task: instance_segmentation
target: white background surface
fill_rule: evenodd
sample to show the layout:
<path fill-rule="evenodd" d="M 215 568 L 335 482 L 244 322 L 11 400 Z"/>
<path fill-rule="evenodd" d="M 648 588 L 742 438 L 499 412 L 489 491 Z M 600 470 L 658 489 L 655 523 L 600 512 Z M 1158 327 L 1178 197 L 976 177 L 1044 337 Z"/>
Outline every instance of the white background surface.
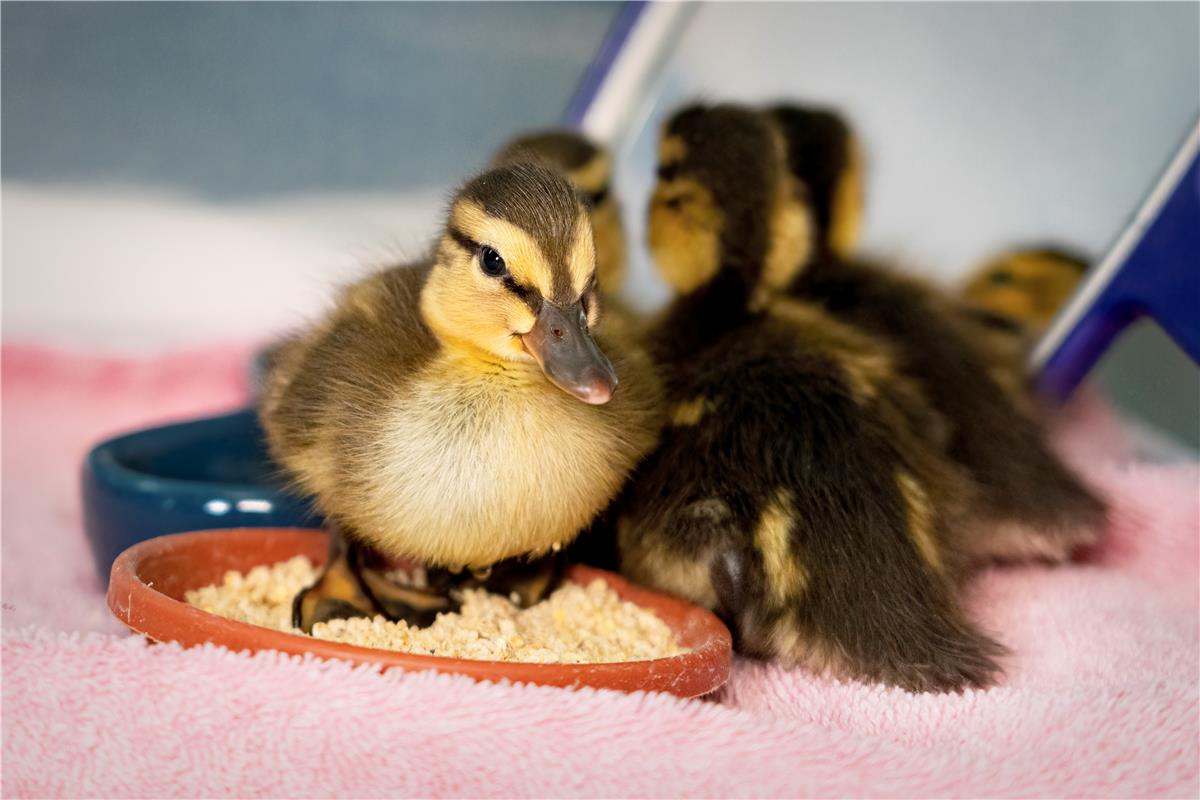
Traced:
<path fill-rule="evenodd" d="M 641 241 L 642 213 L 651 175 L 657 119 L 680 101 L 696 97 L 753 101 L 792 97 L 835 103 L 846 110 L 862 132 L 869 156 L 867 246 L 948 281 L 991 250 L 1015 242 L 1054 238 L 1100 253 L 1135 206 L 1200 108 L 1200 13 L 1196 4 L 710 4 L 695 13 L 641 129 L 623 150 L 618 181 L 635 246 Z M 439 136 L 405 151 L 377 155 L 463 165 L 440 184 L 397 185 L 394 191 L 315 188 L 263 197 L 206 199 L 202 181 L 157 183 L 143 171 L 118 181 L 83 169 L 45 175 L 15 168 L 6 151 L 3 191 L 4 338 L 65 340 L 85 346 L 150 346 L 272 332 L 289 327 L 318 311 L 336 283 L 393 257 L 420 254 L 432 234 L 449 185 L 471 172 L 510 131 L 548 119 L 497 119 L 495 139 L 462 153 L 437 151 Z M 423 73 L 386 76 L 389 90 L 404 98 L 403 81 L 419 84 L 426 115 L 444 106 L 446 119 L 424 120 L 397 112 L 399 125 L 453 127 L 456 114 L 476 119 L 448 90 L 442 104 L 429 105 L 430 82 L 451 81 L 434 62 Z M 648 306 L 660 301 L 665 293 L 635 249 L 634 300 Z M 430 34 L 451 61 L 456 49 L 485 41 L 486 26 L 474 25 L 470 40 Z M 59 138 L 73 135 L 84 149 L 90 132 L 75 119 L 72 131 L 48 124 L 40 135 L 66 152 Z M 536 24 L 506 33 L 503 43 L 510 50 L 540 46 Z M 6 61 L 5 98 L 21 81 Z M 564 49 L 557 62 L 536 68 L 573 69 Z M 225 119 L 225 135 L 236 135 L 241 117 Z M 240 181 L 253 185 L 255 166 L 247 162 Z M 271 96 L 261 97 L 262 109 L 246 125 L 269 113 Z M 455 21 L 423 17 L 422 25 L 446 27 Z M 462 147 L 462 138 L 448 137 L 446 147 Z M 286 42 L 286 28 L 271 33 Z"/>

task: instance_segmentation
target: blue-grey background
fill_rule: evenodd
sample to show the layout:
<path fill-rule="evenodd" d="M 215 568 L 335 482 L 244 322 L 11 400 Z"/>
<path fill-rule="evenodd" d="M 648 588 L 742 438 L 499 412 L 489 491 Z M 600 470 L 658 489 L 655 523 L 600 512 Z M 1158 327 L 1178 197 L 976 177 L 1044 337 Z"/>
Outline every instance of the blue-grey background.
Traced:
<path fill-rule="evenodd" d="M 386 190 L 442 184 L 479 164 L 483 152 L 523 126 L 554 124 L 601 39 L 616 5 L 607 3 L 3 3 L 3 178 L 113 180 L 165 184 L 217 199 L 311 190 Z"/>
<path fill-rule="evenodd" d="M 0 6 L 3 115 L 5 336 L 43 336 L 61 331 L 89 343 L 253 332 L 307 317 L 346 271 L 335 258 L 394 238 L 405 255 L 429 237 L 447 188 L 480 166 L 494 147 L 516 131 L 555 123 L 617 9 L 614 3 L 4 3 Z M 617 181 L 635 246 L 651 175 L 656 124 L 675 104 L 690 98 L 757 100 L 796 97 L 841 105 L 858 125 L 869 157 L 866 245 L 951 284 L 987 253 L 1012 243 L 1056 238 L 1099 256 L 1110 243 L 1200 111 L 1200 5 L 1193 3 L 710 3 L 693 13 L 659 81 L 638 109 L 636 129 L 620 143 Z M 1200 372 L 1149 324 L 1123 339 L 1099 377 L 1112 398 L 1193 447 L 1200 441 Z M 635 249 L 634 301 L 660 302 L 665 292 Z"/>

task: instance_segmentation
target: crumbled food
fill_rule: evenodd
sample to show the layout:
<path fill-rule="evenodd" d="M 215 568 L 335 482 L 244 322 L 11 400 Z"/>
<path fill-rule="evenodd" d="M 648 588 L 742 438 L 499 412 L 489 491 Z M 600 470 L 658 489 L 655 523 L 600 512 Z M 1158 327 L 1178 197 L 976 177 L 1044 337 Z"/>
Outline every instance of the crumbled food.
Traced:
<path fill-rule="evenodd" d="M 622 599 L 599 578 L 586 586 L 566 583 L 541 602 L 522 610 L 508 598 L 479 589 L 464 590 L 458 613 L 442 613 L 430 627 L 417 628 L 402 622 L 390 622 L 381 616 L 330 621 L 313 626 L 313 637 L 347 644 L 444 657 L 535 663 L 590 663 L 643 660 L 667 657 L 689 652 L 678 644 L 671 629 L 652 612 Z M 221 583 L 187 592 L 185 600 L 192 606 L 227 618 L 304 636 L 290 623 L 293 596 L 316 579 L 316 571 L 307 558 L 301 556 L 270 566 L 257 566 L 245 574 L 228 571 Z"/>

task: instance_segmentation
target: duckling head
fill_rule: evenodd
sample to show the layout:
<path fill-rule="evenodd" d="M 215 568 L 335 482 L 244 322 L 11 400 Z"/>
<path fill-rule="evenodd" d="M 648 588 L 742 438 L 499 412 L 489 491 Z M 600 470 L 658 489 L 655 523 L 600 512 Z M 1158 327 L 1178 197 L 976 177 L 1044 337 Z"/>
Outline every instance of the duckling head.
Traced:
<path fill-rule="evenodd" d="M 562 171 L 575 187 L 590 212 L 596 248 L 596 271 L 600 289 L 608 294 L 618 292 L 623 286 L 626 266 L 625 237 L 618 204 L 611 190 L 611 163 L 608 153 L 601 147 L 580 134 L 567 130 L 549 130 L 520 135 L 500 149 L 492 159 L 494 166 L 530 161 L 547 163 Z"/>
<path fill-rule="evenodd" d="M 590 329 L 598 322 L 593 235 L 587 210 L 564 176 L 543 164 L 515 163 L 486 171 L 463 186 L 454 197 L 421 300 L 421 315 L 442 346 L 453 349 L 482 364 L 503 369 L 535 365 L 553 385 L 588 404 L 607 403 L 618 382 L 613 366 L 595 342 Z"/>
<path fill-rule="evenodd" d="M 860 236 L 864 197 L 861 149 L 856 135 L 844 117 L 832 109 L 811 106 L 777 105 L 767 110 L 768 117 L 776 124 L 785 141 L 789 167 L 792 173 L 809 191 L 818 246 L 838 257 L 848 257 L 857 246 Z"/>
<path fill-rule="evenodd" d="M 963 296 L 970 307 L 1011 320 L 1036 333 L 1045 328 L 1076 288 L 1088 268 L 1088 261 L 1078 254 L 1059 247 L 1048 246 L 1012 250 L 993 257 L 974 272 L 963 290 Z"/>
<path fill-rule="evenodd" d="M 763 114 L 731 104 L 710 107 L 690 106 L 676 113 L 667 122 L 660 137 L 658 179 L 651 199 L 649 215 L 649 244 L 656 265 L 663 277 L 680 293 L 687 294 L 707 284 L 720 275 L 736 278 L 745 289 L 752 291 L 783 289 L 807 262 L 812 250 L 812 223 L 805 190 L 788 172 L 783 138 Z"/>

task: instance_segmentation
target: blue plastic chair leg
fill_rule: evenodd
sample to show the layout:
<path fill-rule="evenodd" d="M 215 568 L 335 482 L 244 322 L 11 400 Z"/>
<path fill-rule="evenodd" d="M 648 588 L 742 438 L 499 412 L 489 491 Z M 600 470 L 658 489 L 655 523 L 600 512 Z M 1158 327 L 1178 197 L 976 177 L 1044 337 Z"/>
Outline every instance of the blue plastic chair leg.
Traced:
<path fill-rule="evenodd" d="M 1107 258 L 1091 273 L 1043 339 L 1033 357 L 1039 391 L 1050 401 L 1064 402 L 1101 357 L 1115 338 L 1133 321 L 1146 314 L 1155 320 L 1196 363 L 1200 364 L 1200 127 L 1196 128 L 1156 188 Z"/>

